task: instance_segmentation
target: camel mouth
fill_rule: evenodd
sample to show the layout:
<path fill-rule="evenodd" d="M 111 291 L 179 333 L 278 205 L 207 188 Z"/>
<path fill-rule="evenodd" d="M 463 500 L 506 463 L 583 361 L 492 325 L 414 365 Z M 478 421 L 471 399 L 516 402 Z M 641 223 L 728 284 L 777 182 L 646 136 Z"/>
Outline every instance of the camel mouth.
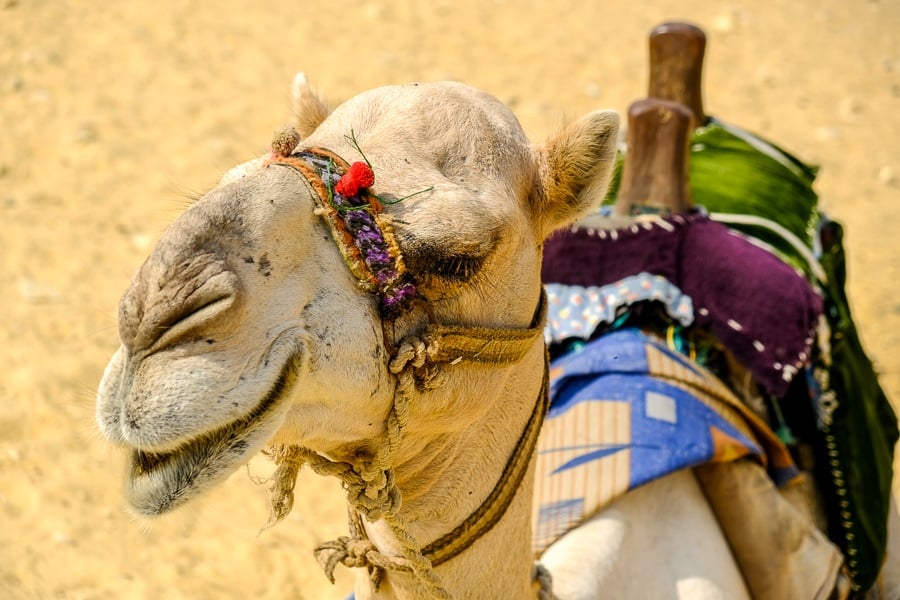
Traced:
<path fill-rule="evenodd" d="M 222 481 L 241 466 L 270 439 L 280 425 L 286 410 L 286 399 L 296 380 L 295 361 L 292 357 L 287 360 L 274 384 L 250 413 L 232 422 L 200 435 L 171 451 L 155 453 L 132 448 L 126 480 L 126 492 L 128 504 L 137 514 L 153 517 L 170 511 Z"/>

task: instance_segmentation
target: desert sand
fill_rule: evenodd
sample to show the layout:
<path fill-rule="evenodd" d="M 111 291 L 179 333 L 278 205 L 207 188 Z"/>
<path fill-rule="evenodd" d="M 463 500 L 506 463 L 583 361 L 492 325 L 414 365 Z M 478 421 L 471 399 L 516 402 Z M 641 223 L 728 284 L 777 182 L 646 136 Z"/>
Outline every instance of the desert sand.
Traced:
<path fill-rule="evenodd" d="M 232 165 L 265 152 L 272 132 L 289 121 L 289 86 L 300 69 L 333 105 L 371 86 L 452 78 L 483 88 L 511 106 L 531 138 L 539 141 L 565 122 L 597 107 L 624 110 L 647 92 L 647 32 L 663 20 L 684 19 L 700 25 L 709 35 L 704 90 L 707 112 L 767 137 L 822 169 L 817 187 L 824 210 L 847 226 L 850 298 L 861 333 L 890 398 L 900 401 L 900 217 L 900 3 L 893 0 L 665 0 L 584 2 L 476 0 L 303 2 L 135 2 L 0 0 L 0 521 L 0 599 L 114 599 L 343 598 L 353 585 L 345 571 L 335 587 L 328 583 L 311 557 L 314 544 L 344 532 L 344 516 L 338 484 L 303 473 L 293 516 L 274 529 L 258 533 L 267 517 L 266 491 L 242 469 L 214 494 L 152 525 L 135 520 L 124 511 L 121 489 L 123 457 L 102 441 L 93 423 L 94 390 L 117 343 L 117 299 L 167 223 Z M 248 473 L 265 474 L 266 461 L 254 459 Z"/>

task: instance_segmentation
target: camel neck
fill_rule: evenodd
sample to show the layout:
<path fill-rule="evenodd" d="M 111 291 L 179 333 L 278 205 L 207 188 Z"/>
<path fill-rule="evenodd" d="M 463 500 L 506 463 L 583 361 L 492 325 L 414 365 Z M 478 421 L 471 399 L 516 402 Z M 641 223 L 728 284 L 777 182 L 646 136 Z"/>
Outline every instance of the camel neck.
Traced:
<path fill-rule="evenodd" d="M 536 367 L 527 371 L 521 364 L 507 370 L 503 381 L 488 389 L 500 390 L 495 396 L 479 397 L 478 401 L 489 413 L 476 419 L 481 424 L 425 440 L 417 437 L 406 443 L 395 467 L 398 486 L 403 496 L 401 515 L 409 527 L 409 532 L 423 547 L 445 587 L 457 598 L 469 597 L 475 589 L 478 597 L 493 597 L 489 590 L 496 590 L 495 597 L 526 597 L 531 587 L 532 558 L 530 542 L 530 507 L 533 484 L 533 448 L 546 408 L 543 347 L 539 342 L 522 362 Z M 403 573 L 392 572 L 387 575 L 376 593 L 358 591 L 358 598 L 421 598 L 415 579 Z M 378 523 L 366 525 L 368 536 L 382 552 L 391 553 L 396 542 L 390 532 Z M 363 576 L 359 585 L 366 588 L 369 581 Z"/>

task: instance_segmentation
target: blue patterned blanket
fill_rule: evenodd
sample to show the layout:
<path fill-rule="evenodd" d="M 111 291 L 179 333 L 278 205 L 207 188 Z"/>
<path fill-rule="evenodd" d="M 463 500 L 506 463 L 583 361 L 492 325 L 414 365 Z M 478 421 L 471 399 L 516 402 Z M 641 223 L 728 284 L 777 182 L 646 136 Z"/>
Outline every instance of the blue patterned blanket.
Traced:
<path fill-rule="evenodd" d="M 549 544 L 629 490 L 677 470 L 709 462 L 727 461 L 750 456 L 766 466 L 776 483 L 783 483 L 799 474 L 787 450 L 770 429 L 711 373 L 637 329 L 623 329 L 603 336 L 587 344 L 582 350 L 559 358 L 551 364 L 550 379 L 551 408 L 539 441 L 533 518 L 535 554 L 540 554 Z"/>

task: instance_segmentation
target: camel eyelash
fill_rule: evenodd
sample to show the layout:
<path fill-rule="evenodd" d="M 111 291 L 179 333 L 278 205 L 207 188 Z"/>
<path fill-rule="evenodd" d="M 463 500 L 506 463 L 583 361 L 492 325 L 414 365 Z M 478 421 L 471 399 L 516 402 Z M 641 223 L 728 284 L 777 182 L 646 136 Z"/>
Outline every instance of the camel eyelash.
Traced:
<path fill-rule="evenodd" d="M 407 268 L 420 284 L 427 286 L 430 282 L 438 285 L 442 283 L 452 285 L 469 283 L 481 272 L 497 245 L 498 234 L 487 237 L 481 236 L 477 239 L 457 240 L 443 240 L 456 246 L 450 253 L 438 237 L 417 238 L 412 236 L 399 240 L 401 247 L 405 249 L 404 256 Z"/>
<path fill-rule="evenodd" d="M 484 261 L 484 257 L 476 257 L 461 255 L 437 258 L 429 265 L 429 269 L 432 274 L 445 279 L 458 282 L 466 281 L 472 278 L 480 269 Z"/>

